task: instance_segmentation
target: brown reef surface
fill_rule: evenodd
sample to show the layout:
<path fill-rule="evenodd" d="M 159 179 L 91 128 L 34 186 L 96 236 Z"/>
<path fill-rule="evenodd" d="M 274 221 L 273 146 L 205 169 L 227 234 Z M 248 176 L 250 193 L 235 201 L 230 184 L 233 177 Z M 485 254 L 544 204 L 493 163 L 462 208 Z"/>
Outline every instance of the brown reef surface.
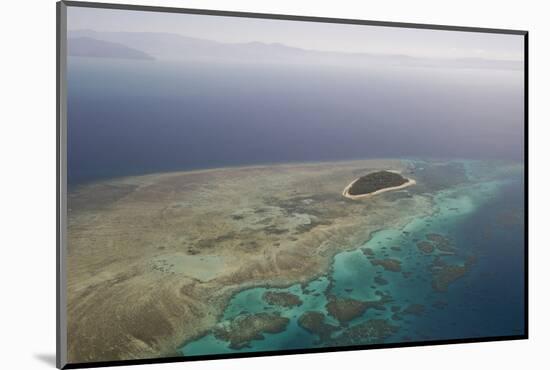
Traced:
<path fill-rule="evenodd" d="M 313 311 L 307 311 L 299 317 L 298 321 L 298 325 L 306 330 L 311 333 L 318 335 L 321 341 L 325 341 L 330 338 L 331 334 L 339 328 L 326 322 L 325 316 L 321 312 Z"/>
<path fill-rule="evenodd" d="M 375 259 L 371 260 L 371 264 L 375 266 L 381 266 L 387 271 L 396 272 L 400 272 L 401 270 L 401 261 L 397 259 L 393 258 L 386 258 L 384 259 Z"/>
<path fill-rule="evenodd" d="M 305 282 L 326 273 L 334 253 L 356 248 L 376 230 L 389 227 L 401 227 L 413 218 L 433 211 L 429 197 L 417 196 L 389 200 L 383 196 L 371 198 L 368 202 L 357 202 L 341 197 L 341 189 L 362 173 L 384 169 L 403 170 L 403 163 L 395 159 L 260 166 L 156 174 L 110 180 L 79 187 L 69 194 L 67 281 L 68 362 L 82 362 L 179 356 L 178 347 L 215 329 L 230 298 L 238 291 L 255 286 L 281 287 Z"/>
<path fill-rule="evenodd" d="M 326 305 L 327 312 L 341 323 L 345 323 L 354 319 L 362 315 L 367 309 L 386 310 L 385 305 L 393 300 L 389 295 L 382 295 L 378 300 L 368 301 L 363 301 L 347 298 L 331 297 Z"/>
<path fill-rule="evenodd" d="M 385 339 L 398 331 L 398 327 L 390 324 L 389 320 L 381 319 L 372 319 L 362 323 L 351 327 L 345 330 L 337 337 L 329 341 L 330 346 L 339 346 L 362 345 L 376 343 L 383 343 Z"/>
<path fill-rule="evenodd" d="M 262 296 L 263 300 L 270 304 L 288 308 L 292 307 L 299 306 L 303 303 L 298 296 L 291 293 L 285 292 L 272 292 L 268 291 Z"/>
<path fill-rule="evenodd" d="M 435 260 L 432 265 L 432 289 L 438 292 L 446 292 L 450 284 L 463 277 L 472 267 L 476 260 L 475 256 L 469 256 L 463 264 L 448 264 L 441 260 Z"/>
<path fill-rule="evenodd" d="M 229 342 L 229 347 L 233 349 L 240 349 L 248 346 L 252 340 L 258 340 L 263 339 L 263 333 L 278 333 L 284 331 L 290 320 L 275 313 L 265 313 L 239 315 L 228 323 L 224 323 L 214 329 L 213 333 L 216 338 Z"/>
<path fill-rule="evenodd" d="M 419 250 L 426 254 L 429 254 L 433 252 L 435 248 L 434 247 L 430 242 L 424 241 L 420 241 L 416 243 L 416 244 Z"/>

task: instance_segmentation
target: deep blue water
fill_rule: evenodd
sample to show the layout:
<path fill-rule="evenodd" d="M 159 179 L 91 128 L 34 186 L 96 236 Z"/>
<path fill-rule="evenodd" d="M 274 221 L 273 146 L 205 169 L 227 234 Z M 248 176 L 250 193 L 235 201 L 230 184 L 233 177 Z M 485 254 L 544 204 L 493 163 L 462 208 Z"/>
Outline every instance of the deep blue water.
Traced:
<path fill-rule="evenodd" d="M 523 124 L 522 73 L 517 71 L 458 69 L 391 68 L 374 70 L 344 69 L 334 67 L 211 64 L 183 62 L 107 60 L 71 57 L 68 63 L 68 182 L 74 184 L 110 177 L 155 172 L 259 163 L 332 160 L 377 157 L 412 157 L 521 159 L 523 151 Z"/>

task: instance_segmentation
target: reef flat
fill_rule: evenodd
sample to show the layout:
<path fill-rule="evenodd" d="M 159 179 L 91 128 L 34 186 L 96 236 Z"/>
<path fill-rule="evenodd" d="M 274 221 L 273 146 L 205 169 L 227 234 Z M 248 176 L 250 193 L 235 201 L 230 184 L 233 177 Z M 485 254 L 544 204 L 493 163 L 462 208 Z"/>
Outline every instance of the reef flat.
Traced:
<path fill-rule="evenodd" d="M 417 216 L 410 218 L 406 212 L 402 221 L 377 230 L 351 248 L 344 246 L 333 257 L 326 271 L 312 279 L 285 286 L 269 284 L 239 290 L 229 299 L 217 326 L 241 319 L 242 315 L 271 314 L 289 319 L 283 331 L 261 335 L 261 339 L 247 339 L 246 346 L 235 348 L 229 336 L 224 339 L 218 335 L 215 328 L 206 331 L 202 336 L 184 342 L 178 352 L 185 356 L 221 353 L 267 351 L 383 343 L 396 343 L 443 339 L 470 338 L 491 334 L 521 333 L 521 276 L 518 271 L 507 284 L 515 287 L 512 291 L 500 283 L 502 279 L 511 279 L 508 269 L 496 263 L 506 251 L 516 254 L 505 263 L 521 265 L 521 228 L 520 197 L 510 203 L 511 194 L 520 194 L 521 166 L 514 164 L 455 161 L 408 161 L 404 174 L 415 177 L 416 185 L 410 189 L 384 193 L 365 202 L 344 201 L 346 205 L 360 204 L 368 208 L 371 215 L 387 207 L 400 207 L 402 200 L 427 201 Z M 508 184 L 513 184 L 508 191 L 502 191 Z"/>
<path fill-rule="evenodd" d="M 79 187 L 69 194 L 68 266 L 67 277 L 68 356 L 70 362 L 80 362 L 179 356 L 181 345 L 209 333 L 228 340 L 233 348 L 246 348 L 254 338 L 284 329 L 284 320 L 242 313 L 239 319 L 220 327 L 220 322 L 231 298 L 240 291 L 259 286 L 282 287 L 309 282 L 327 273 L 335 254 L 358 247 L 378 229 L 399 228 L 415 219 L 433 213 L 431 197 L 422 196 L 374 197 L 368 203 L 352 201 L 341 196 L 341 189 L 361 174 L 384 170 L 407 171 L 407 163 L 396 160 L 366 160 L 358 161 L 260 166 L 168 173 L 114 179 Z M 267 295 L 261 304 L 275 303 L 281 308 L 303 309 L 297 300 L 289 295 Z M 318 317 L 309 315 L 301 323 L 325 338 L 330 330 Z M 238 335 L 242 322 L 254 324 L 254 330 Z M 396 263 L 378 258 L 377 262 L 394 272 Z M 382 328 L 377 336 L 384 337 L 389 330 L 376 321 L 368 327 Z M 362 300 L 359 308 L 371 307 Z M 276 323 L 275 328 L 268 325 L 270 320 Z"/>

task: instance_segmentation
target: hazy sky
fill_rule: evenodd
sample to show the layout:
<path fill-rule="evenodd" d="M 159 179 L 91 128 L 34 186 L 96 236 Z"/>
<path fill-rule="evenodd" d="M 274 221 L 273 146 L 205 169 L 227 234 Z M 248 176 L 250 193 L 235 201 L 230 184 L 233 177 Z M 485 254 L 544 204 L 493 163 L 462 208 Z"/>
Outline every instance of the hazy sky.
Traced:
<path fill-rule="evenodd" d="M 308 49 L 332 51 L 377 53 L 390 54 L 404 54 L 412 56 L 446 58 L 476 57 L 494 59 L 523 60 L 523 36 L 466 32 L 412 29 L 374 26 L 337 24 L 229 17 L 153 12 L 68 7 L 68 30 L 89 29 L 97 31 L 166 32 L 216 41 L 236 43 L 256 41 L 270 43 L 280 43 L 290 46 Z"/>

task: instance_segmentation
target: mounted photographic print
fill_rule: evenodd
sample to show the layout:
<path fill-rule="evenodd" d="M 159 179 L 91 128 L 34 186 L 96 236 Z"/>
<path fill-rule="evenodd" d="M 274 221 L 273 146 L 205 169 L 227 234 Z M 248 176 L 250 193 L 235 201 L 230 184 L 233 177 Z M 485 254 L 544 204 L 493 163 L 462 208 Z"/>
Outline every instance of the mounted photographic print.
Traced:
<path fill-rule="evenodd" d="M 527 32 L 520 31 L 92 3 L 60 2 L 58 10 L 58 366 L 66 368 L 302 353 L 527 338 L 527 161 Z"/>

